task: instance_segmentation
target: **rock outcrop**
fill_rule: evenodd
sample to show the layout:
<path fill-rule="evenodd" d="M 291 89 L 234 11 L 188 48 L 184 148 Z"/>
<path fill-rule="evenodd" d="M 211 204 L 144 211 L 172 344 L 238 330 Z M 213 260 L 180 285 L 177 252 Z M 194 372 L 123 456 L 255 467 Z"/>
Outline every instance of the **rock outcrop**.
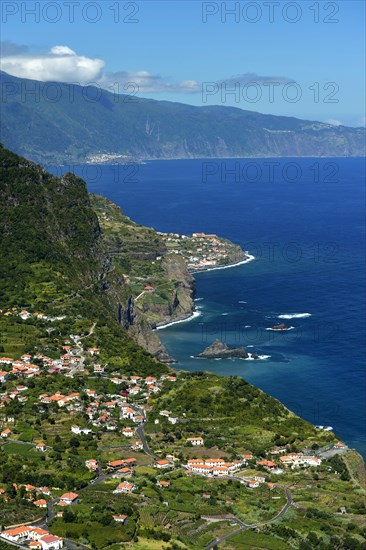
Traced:
<path fill-rule="evenodd" d="M 215 359 L 223 359 L 232 358 L 247 359 L 249 358 L 256 359 L 260 358 L 255 354 L 250 354 L 246 351 L 244 347 L 240 347 L 232 348 L 228 347 L 225 343 L 219 340 L 215 340 L 211 345 L 206 348 L 203 352 L 197 355 L 198 358 Z"/>

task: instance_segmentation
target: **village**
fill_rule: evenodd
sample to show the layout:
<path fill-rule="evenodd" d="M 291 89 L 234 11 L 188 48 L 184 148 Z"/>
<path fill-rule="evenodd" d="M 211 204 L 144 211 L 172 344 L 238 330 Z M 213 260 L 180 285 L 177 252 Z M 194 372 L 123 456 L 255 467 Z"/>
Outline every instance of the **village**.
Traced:
<path fill-rule="evenodd" d="M 189 271 L 203 270 L 220 266 L 224 266 L 241 260 L 245 260 L 246 256 L 242 254 L 240 256 L 238 247 L 214 234 L 206 234 L 202 232 L 197 232 L 191 236 L 174 233 L 158 233 L 163 237 L 169 252 L 182 256 L 186 259 Z"/>
<path fill-rule="evenodd" d="M 71 437 L 95 438 L 98 433 L 113 433 L 129 443 L 131 451 L 144 453 L 149 457 L 151 466 L 158 472 L 157 486 L 166 488 L 170 486 L 169 474 L 180 469 L 187 477 L 198 476 L 210 479 L 236 479 L 250 492 L 264 484 L 270 490 L 279 484 L 269 480 L 287 470 L 316 468 L 321 465 L 322 459 L 306 450 L 302 452 L 288 452 L 287 448 L 278 446 L 269 450 L 265 456 L 257 456 L 251 451 L 241 454 L 237 460 L 211 456 L 207 448 L 206 457 L 191 459 L 184 449 L 205 449 L 205 435 L 187 433 L 185 439 L 178 444 L 174 454 L 156 454 L 149 448 L 144 431 L 145 425 L 153 411 L 155 401 L 166 385 L 176 384 L 178 376 L 174 373 L 152 376 L 124 375 L 120 372 L 110 372 L 100 360 L 102 350 L 96 347 L 82 348 L 82 337 L 72 335 L 60 345 L 60 357 L 53 359 L 41 353 L 23 354 L 20 358 L 0 357 L 0 375 L 1 391 L 0 395 L 1 425 L 0 437 L 4 446 L 13 442 L 33 446 L 38 453 L 46 454 L 53 449 L 43 440 L 27 442 L 19 441 L 16 431 L 17 420 L 13 415 L 7 414 L 7 406 L 16 402 L 24 406 L 28 400 L 30 380 L 62 376 L 72 378 L 83 375 L 86 383 L 80 391 L 45 393 L 36 394 L 33 405 L 41 412 L 43 406 L 51 406 L 67 413 L 70 417 L 85 418 L 83 422 L 73 422 L 69 428 Z M 131 456 L 103 461 L 95 455 L 84 460 L 84 467 L 92 476 L 88 482 L 88 486 L 107 479 L 116 479 L 117 483 L 112 490 L 113 495 L 139 494 L 141 490 L 135 480 L 136 458 Z M 23 497 L 50 517 L 62 518 L 66 507 L 71 507 L 79 502 L 79 493 L 72 491 L 61 493 L 56 489 L 13 482 L 14 490 L 22 493 Z M 2 538 L 18 544 L 27 544 L 31 548 L 39 548 L 43 550 L 57 550 L 65 544 L 63 538 L 53 535 L 38 524 L 6 527 L 1 534 Z M 172 411 L 164 409 L 159 411 L 153 423 L 156 428 L 163 421 L 173 426 L 180 425 L 183 430 L 188 418 L 176 416 Z M 103 380 L 123 389 L 112 393 L 100 392 L 92 387 L 95 380 Z M 126 514 L 112 516 L 116 524 L 123 524 L 129 520 Z M 7 498 L 6 487 L 0 487 L 0 498 Z M 347 447 L 338 441 L 333 448 L 340 451 Z M 21 319 L 29 319 L 28 312 L 20 310 Z M 245 475 L 249 465 L 251 474 Z M 11 314 L 17 314 L 16 308 Z"/>

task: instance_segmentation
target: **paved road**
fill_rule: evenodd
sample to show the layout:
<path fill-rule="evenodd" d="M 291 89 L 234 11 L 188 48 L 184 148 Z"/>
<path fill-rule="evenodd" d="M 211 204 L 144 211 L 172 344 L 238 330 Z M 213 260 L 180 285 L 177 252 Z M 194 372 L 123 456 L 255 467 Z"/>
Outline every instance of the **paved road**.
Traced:
<path fill-rule="evenodd" d="M 284 488 L 286 499 L 286 503 L 283 507 L 278 514 L 269 520 L 248 525 L 243 522 L 236 517 L 234 521 L 239 525 L 239 528 L 234 531 L 214 540 L 206 546 L 206 550 L 211 550 L 229 538 L 247 529 L 253 529 L 259 526 L 270 524 L 276 521 L 286 513 L 289 508 L 293 505 L 292 495 L 289 489 L 286 487 Z"/>
<path fill-rule="evenodd" d="M 48 529 L 48 525 L 54 518 L 56 513 L 54 507 L 57 503 L 59 499 L 53 499 L 47 502 L 47 513 L 42 519 L 37 522 L 34 522 L 33 525 L 43 528 L 47 530 Z M 89 486 L 94 486 L 111 476 L 103 473 L 100 467 L 98 469 L 98 477 L 93 479 L 84 487 L 77 491 L 79 494 L 86 490 Z M 71 550 L 76 550 L 82 548 L 90 550 L 90 548 L 80 543 L 77 543 L 69 539 L 64 539 L 67 548 Z"/>
<path fill-rule="evenodd" d="M 70 336 L 74 341 L 76 346 L 80 349 L 80 356 L 79 356 L 81 359 L 78 365 L 75 366 L 70 368 L 69 373 L 72 377 L 73 377 L 76 373 L 81 372 L 84 370 L 85 357 L 85 352 L 83 349 L 83 347 L 80 342 L 84 339 L 87 338 L 93 334 L 96 327 L 96 323 L 94 323 L 90 329 L 89 333 L 86 335 L 82 337 L 74 336 Z"/>
<path fill-rule="evenodd" d="M 143 450 L 147 455 L 155 460 L 159 460 L 160 458 L 151 451 L 147 442 L 146 439 L 144 432 L 144 427 L 145 423 L 143 422 L 137 427 L 136 432 L 140 438 L 143 446 Z M 135 405 L 136 410 L 142 415 L 145 417 L 145 413 L 144 410 L 139 407 Z"/>
<path fill-rule="evenodd" d="M 144 432 L 144 424 L 142 423 L 137 427 L 136 432 L 140 438 L 142 442 L 144 452 L 149 456 L 155 460 L 159 460 L 160 458 L 151 451 L 146 440 Z"/>

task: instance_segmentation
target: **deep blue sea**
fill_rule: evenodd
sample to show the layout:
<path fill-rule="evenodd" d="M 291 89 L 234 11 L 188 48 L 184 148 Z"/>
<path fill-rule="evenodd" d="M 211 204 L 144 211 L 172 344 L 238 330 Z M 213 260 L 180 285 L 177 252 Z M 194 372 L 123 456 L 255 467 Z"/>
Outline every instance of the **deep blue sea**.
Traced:
<path fill-rule="evenodd" d="M 232 240 L 255 256 L 255 260 L 239 267 L 202 273 L 196 276 L 198 318 L 158 331 L 169 352 L 178 360 L 176 369 L 209 370 L 220 374 L 241 376 L 282 401 L 290 409 L 315 424 L 330 425 L 345 442 L 366 456 L 365 432 L 366 420 L 365 332 L 366 320 L 365 279 L 365 159 L 258 159 L 222 160 L 190 160 L 156 161 L 136 166 L 78 166 L 74 171 L 86 179 L 90 191 L 106 196 L 121 206 L 123 211 L 137 222 L 159 230 L 183 233 L 201 232 L 214 233 Z M 218 337 L 231 345 L 242 345 L 270 358 L 259 361 L 226 360 L 212 361 L 191 358 Z M 293 326 L 292 330 L 280 333 L 265 330 L 280 321 Z M 279 315 L 305 314 L 311 315 L 280 320 Z M 52 168 L 58 174 L 69 167 Z"/>

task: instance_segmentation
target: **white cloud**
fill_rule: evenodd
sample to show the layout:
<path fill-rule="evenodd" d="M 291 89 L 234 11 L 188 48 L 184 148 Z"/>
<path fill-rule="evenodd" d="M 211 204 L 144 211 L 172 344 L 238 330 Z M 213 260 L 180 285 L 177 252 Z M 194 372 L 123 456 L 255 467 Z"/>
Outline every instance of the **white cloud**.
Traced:
<path fill-rule="evenodd" d="M 79 55 L 67 46 L 57 45 L 52 48 L 47 54 L 33 54 L 3 55 L 1 59 L 1 69 L 6 72 L 14 76 L 32 79 L 42 81 L 57 81 L 66 82 L 89 83 L 97 80 L 101 77 L 102 71 L 105 65 L 104 61 L 100 59 L 93 59 Z"/>
<path fill-rule="evenodd" d="M 51 48 L 50 53 L 56 55 L 68 55 L 75 56 L 76 54 L 72 49 L 67 46 L 55 46 Z"/>
<path fill-rule="evenodd" d="M 340 126 L 344 125 L 341 121 L 336 119 L 330 118 L 331 119 L 327 119 L 326 122 L 327 123 L 334 126 Z"/>
<path fill-rule="evenodd" d="M 130 93 L 133 87 L 136 92 L 144 94 L 145 93 L 178 92 L 183 93 L 193 93 L 201 91 L 200 84 L 194 80 L 186 80 L 179 83 L 170 82 L 169 80 L 158 75 L 154 75 L 146 71 L 141 70 L 136 72 L 121 71 L 117 72 L 104 74 L 98 82 L 104 89 L 112 89 L 121 93 Z"/>
<path fill-rule="evenodd" d="M 98 59 L 93 59 L 79 55 L 67 45 L 54 45 L 47 54 L 32 54 L 24 47 L 8 42 L 3 42 L 1 65 L 2 70 L 14 76 L 43 81 L 57 81 L 84 84 L 98 84 L 102 87 L 115 93 L 141 95 L 155 93 L 166 93 L 197 94 L 202 93 L 202 84 L 196 80 L 188 79 L 178 82 L 163 76 L 152 74 L 146 70 L 109 72 L 104 72 L 105 61 Z M 254 82 L 258 84 L 270 83 L 286 83 L 294 81 L 282 76 L 261 76 L 254 73 L 243 73 L 236 76 L 213 82 L 214 84 L 232 86 L 238 84 L 244 86 Z"/>
<path fill-rule="evenodd" d="M 132 89 L 138 94 L 168 92 L 195 93 L 200 91 L 200 84 L 194 80 L 186 80 L 179 83 L 171 82 L 166 78 L 152 74 L 145 70 L 133 72 L 123 71 L 108 73 L 103 72 L 106 63 L 100 59 L 93 59 L 79 55 L 67 45 L 57 45 L 51 48 L 47 54 L 31 54 L 15 44 L 3 41 L 2 46 L 1 69 L 14 76 L 42 81 L 55 81 L 85 84 L 96 83 L 106 89 L 112 89 L 116 92 L 130 94 Z"/>
<path fill-rule="evenodd" d="M 224 84 L 230 86 L 234 86 L 237 84 L 244 86 L 251 84 L 257 84 L 259 85 L 268 83 L 275 84 L 286 84 L 295 82 L 294 80 L 286 77 L 280 76 L 265 76 L 259 75 L 255 73 L 242 73 L 232 77 L 218 81 L 217 84 L 221 85 Z"/>

